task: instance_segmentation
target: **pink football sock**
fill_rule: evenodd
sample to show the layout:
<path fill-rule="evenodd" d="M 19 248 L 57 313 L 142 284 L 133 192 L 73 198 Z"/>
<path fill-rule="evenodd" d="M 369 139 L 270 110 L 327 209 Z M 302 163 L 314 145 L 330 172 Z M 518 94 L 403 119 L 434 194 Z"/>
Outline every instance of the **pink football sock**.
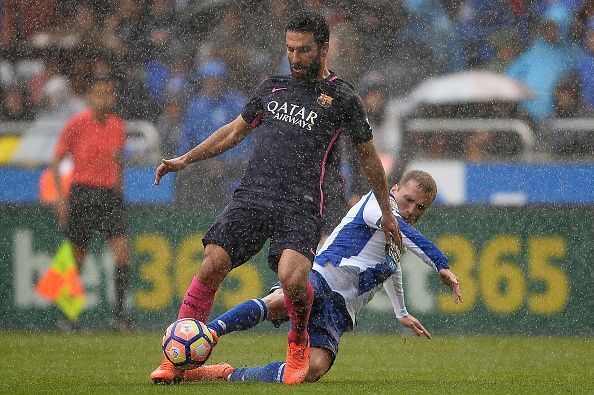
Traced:
<path fill-rule="evenodd" d="M 307 323 L 308 323 L 314 297 L 313 288 L 309 282 L 306 290 L 299 298 L 291 299 L 289 297 L 285 292 L 284 296 L 285 304 L 292 326 L 288 335 L 288 341 L 294 343 L 300 343 L 305 340 L 305 336 L 307 332 Z"/>
<path fill-rule="evenodd" d="M 198 279 L 198 276 L 194 276 L 182 303 L 178 315 L 178 319 L 185 318 L 193 318 L 200 321 L 205 322 L 210 314 L 213 304 L 215 294 L 218 288 L 204 284 Z"/>

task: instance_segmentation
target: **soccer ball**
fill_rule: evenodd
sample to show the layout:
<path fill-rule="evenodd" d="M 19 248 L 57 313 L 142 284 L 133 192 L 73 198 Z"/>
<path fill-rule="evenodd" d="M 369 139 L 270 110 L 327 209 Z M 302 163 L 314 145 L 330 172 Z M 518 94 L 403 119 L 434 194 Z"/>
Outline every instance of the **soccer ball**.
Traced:
<path fill-rule="evenodd" d="M 173 322 L 167 329 L 163 337 L 162 344 L 162 350 L 167 359 L 177 367 L 184 370 L 197 368 L 205 363 L 210 355 L 215 343 L 211 333 L 204 323 L 194 319 L 184 318 Z"/>

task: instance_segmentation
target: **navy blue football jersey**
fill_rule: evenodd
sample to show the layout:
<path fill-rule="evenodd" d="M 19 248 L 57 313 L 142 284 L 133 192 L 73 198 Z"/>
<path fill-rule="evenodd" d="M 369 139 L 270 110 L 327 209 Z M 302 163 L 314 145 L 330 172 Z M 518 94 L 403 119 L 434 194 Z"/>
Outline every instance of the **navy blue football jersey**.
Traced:
<path fill-rule="evenodd" d="M 274 76 L 267 79 L 256 88 L 254 95 L 242 111 L 243 119 L 257 129 L 253 132 L 255 148 L 244 176 L 236 193 L 247 192 L 273 204 L 280 202 L 284 205 L 322 215 L 323 201 L 323 181 L 328 166 L 335 173 L 340 165 L 337 149 L 337 141 L 343 134 L 348 136 L 355 145 L 372 140 L 372 134 L 362 100 L 349 84 L 333 75 L 315 82 L 303 82 L 291 76 Z"/>

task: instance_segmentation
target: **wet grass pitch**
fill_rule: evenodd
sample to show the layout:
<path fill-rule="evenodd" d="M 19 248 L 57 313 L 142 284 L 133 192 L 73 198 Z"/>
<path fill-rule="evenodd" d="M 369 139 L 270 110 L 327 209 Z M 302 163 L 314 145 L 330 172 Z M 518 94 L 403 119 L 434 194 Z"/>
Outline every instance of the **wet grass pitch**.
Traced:
<path fill-rule="evenodd" d="M 393 335 L 349 334 L 344 337 L 338 357 L 331 371 L 317 383 L 291 387 L 275 384 L 217 382 L 213 383 L 191 383 L 167 386 L 154 386 L 147 376 L 159 364 L 161 333 L 118 334 L 106 332 L 80 333 L 46 333 L 0 332 L 0 393 L 61 393 L 100 393 L 104 394 L 157 393 L 235 394 L 280 393 L 354 394 L 363 393 L 433 393 L 594 393 L 594 338 L 436 336 L 431 340 Z M 254 366 L 284 359 L 285 339 L 282 334 L 252 333 L 228 335 L 221 339 L 209 362 L 228 362 L 235 366 Z"/>

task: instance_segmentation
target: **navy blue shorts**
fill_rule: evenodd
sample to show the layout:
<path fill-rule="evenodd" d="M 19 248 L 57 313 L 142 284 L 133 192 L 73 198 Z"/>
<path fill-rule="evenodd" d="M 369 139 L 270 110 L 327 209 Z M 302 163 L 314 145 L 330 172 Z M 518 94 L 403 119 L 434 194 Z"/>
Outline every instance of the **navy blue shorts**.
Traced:
<path fill-rule="evenodd" d="M 240 196 L 235 194 L 228 205 L 219 216 L 203 238 L 203 245 L 214 244 L 220 246 L 231 256 L 232 267 L 238 267 L 258 253 L 264 245 L 267 239 L 270 239 L 270 246 L 268 256 L 268 264 L 276 272 L 281 254 L 286 249 L 290 249 L 300 253 L 312 261 L 320 238 L 321 221 L 318 215 L 301 212 L 283 207 L 272 207 L 260 201 Z"/>
<path fill-rule="evenodd" d="M 317 272 L 312 270 L 309 275 L 309 280 L 312 285 L 314 292 L 314 300 L 308 325 L 308 331 L 311 347 L 316 347 L 326 349 L 331 355 L 333 363 L 338 353 L 338 349 L 340 338 L 344 333 L 353 329 L 353 325 L 349 314 L 345 305 L 344 298 L 339 294 L 331 290 L 324 278 Z M 277 327 L 283 322 L 288 321 L 288 317 L 284 320 L 276 320 L 273 322 Z M 280 283 L 276 283 L 271 290 L 271 292 L 280 288 Z"/>

